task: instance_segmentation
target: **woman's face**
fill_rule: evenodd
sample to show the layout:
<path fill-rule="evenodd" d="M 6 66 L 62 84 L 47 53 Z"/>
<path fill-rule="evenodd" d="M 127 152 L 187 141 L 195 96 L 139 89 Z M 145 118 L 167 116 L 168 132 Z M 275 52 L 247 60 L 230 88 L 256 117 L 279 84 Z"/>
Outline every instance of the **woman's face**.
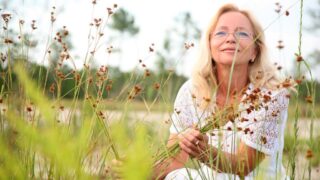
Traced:
<path fill-rule="evenodd" d="M 235 65 L 248 65 L 249 61 L 255 58 L 256 54 L 255 45 L 253 42 L 253 29 L 251 24 L 248 18 L 244 15 L 238 12 L 229 12 L 222 14 L 219 18 L 216 26 L 210 35 L 210 44 L 211 54 L 216 64 L 225 65 L 231 65 L 235 54 L 236 56 Z M 236 53 L 237 43 L 239 43 L 238 51 L 236 55 Z"/>

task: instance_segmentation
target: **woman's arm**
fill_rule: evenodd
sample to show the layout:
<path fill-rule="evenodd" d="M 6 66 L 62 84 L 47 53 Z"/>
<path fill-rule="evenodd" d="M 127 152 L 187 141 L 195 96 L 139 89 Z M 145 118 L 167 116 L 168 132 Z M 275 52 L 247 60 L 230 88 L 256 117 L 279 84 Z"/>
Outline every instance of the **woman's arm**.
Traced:
<path fill-rule="evenodd" d="M 220 151 L 216 148 L 209 145 L 208 142 L 208 138 L 206 135 L 202 134 L 196 129 L 191 129 L 183 135 L 179 136 L 180 143 L 179 144 L 182 150 L 187 153 L 192 157 L 194 157 L 198 159 L 202 162 L 206 164 L 210 167 L 220 172 L 230 173 L 238 175 L 241 177 L 243 177 L 247 175 L 256 168 L 257 165 L 264 159 L 265 155 L 261 152 L 249 146 L 242 142 L 241 141 L 235 154 L 227 153 L 229 152 Z"/>

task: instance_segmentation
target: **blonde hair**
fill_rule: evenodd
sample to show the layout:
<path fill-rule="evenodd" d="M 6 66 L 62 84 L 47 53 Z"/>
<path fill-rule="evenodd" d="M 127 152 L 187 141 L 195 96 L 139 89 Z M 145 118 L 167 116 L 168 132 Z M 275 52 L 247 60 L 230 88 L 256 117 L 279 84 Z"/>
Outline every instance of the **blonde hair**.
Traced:
<path fill-rule="evenodd" d="M 276 70 L 269 60 L 267 56 L 267 49 L 265 45 L 264 33 L 262 28 L 259 24 L 248 11 L 242 10 L 235 6 L 231 4 L 226 4 L 220 8 L 216 14 L 212 19 L 205 33 L 202 37 L 200 44 L 200 48 L 199 53 L 196 64 L 193 70 L 192 76 L 193 92 L 197 98 L 203 98 L 207 100 L 202 102 L 201 107 L 204 108 L 204 104 L 210 99 L 217 87 L 217 81 L 215 75 L 215 64 L 212 58 L 210 48 L 210 34 L 215 28 L 217 24 L 219 17 L 225 13 L 230 12 L 239 12 L 246 16 L 249 20 L 252 25 L 253 29 L 254 42 L 256 47 L 257 53 L 254 62 L 249 64 L 249 79 L 252 84 L 256 87 L 265 87 L 269 89 L 276 89 L 276 86 L 281 82 L 280 78 L 276 75 Z"/>

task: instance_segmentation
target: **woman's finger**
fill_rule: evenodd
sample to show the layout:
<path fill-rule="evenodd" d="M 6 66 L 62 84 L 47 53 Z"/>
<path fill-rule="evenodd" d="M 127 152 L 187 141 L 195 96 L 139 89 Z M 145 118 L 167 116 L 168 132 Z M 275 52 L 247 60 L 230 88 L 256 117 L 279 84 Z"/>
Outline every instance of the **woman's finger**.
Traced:
<path fill-rule="evenodd" d="M 187 146 L 181 142 L 179 144 L 180 148 L 192 157 L 196 157 L 199 153 L 195 151 L 191 148 Z"/>
<path fill-rule="evenodd" d="M 199 145 L 200 140 L 195 137 L 194 136 L 191 131 L 190 134 L 185 133 L 185 134 L 180 135 L 179 139 L 179 143 L 180 142 L 182 143 L 190 149 L 197 152 L 199 151 L 198 143 Z"/>

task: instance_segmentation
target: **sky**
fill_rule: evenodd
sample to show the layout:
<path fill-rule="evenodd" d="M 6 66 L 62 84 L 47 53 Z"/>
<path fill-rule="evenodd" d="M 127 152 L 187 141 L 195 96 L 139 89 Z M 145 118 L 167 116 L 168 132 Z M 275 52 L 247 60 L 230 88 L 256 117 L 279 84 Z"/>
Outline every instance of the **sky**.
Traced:
<path fill-rule="evenodd" d="M 294 0 L 282 0 L 278 1 L 272 0 L 267 1 L 255 0 L 239 0 L 235 1 L 227 0 L 112 0 L 98 0 L 94 10 L 92 10 L 91 0 L 10 0 L 11 12 L 17 19 L 23 19 L 27 22 L 31 22 L 34 18 L 37 22 L 38 29 L 34 32 L 40 44 L 35 51 L 30 53 L 36 57 L 41 57 L 42 57 L 45 51 L 45 44 L 48 38 L 50 23 L 50 13 L 52 6 L 56 7 L 56 14 L 57 21 L 55 22 L 54 31 L 66 25 L 72 36 L 72 41 L 74 48 L 70 54 L 75 57 L 76 65 L 81 68 L 87 50 L 88 42 L 89 23 L 91 22 L 91 17 L 106 18 L 106 7 L 110 7 L 115 3 L 127 10 L 135 17 L 135 21 L 140 30 L 139 34 L 133 38 L 126 36 L 113 41 L 112 44 L 108 38 L 108 34 L 113 32 L 106 30 L 105 35 L 101 42 L 101 47 L 99 51 L 96 55 L 96 60 L 97 64 L 108 64 L 114 66 L 120 66 L 122 70 L 127 71 L 133 69 L 138 63 L 138 59 L 143 59 L 145 64 L 151 68 L 155 66 L 156 55 L 148 53 L 148 48 L 153 42 L 155 51 L 161 48 L 166 32 L 175 25 L 174 18 L 184 12 L 190 12 L 193 19 L 201 30 L 204 30 L 212 16 L 221 5 L 227 3 L 233 3 L 244 9 L 251 11 L 266 30 L 265 32 L 270 59 L 283 67 L 286 74 L 292 67 L 295 55 L 298 49 L 299 18 L 300 6 L 300 1 Z M 316 5 L 316 0 L 304 1 L 303 14 L 303 18 L 304 26 L 302 40 L 302 55 L 307 56 L 313 51 L 318 48 L 316 44 L 320 39 L 317 33 L 305 30 L 312 22 L 308 16 L 307 11 Z M 198 42 L 195 42 L 195 47 L 187 51 L 186 55 L 182 57 L 177 57 L 176 68 L 178 73 L 190 77 L 192 67 L 195 62 Z M 106 48 L 111 45 L 122 48 L 123 54 L 120 56 L 116 55 L 107 56 Z M 282 11 L 289 10 L 289 16 L 281 16 L 280 19 L 275 11 L 276 7 L 275 2 L 279 2 L 283 6 Z M 280 51 L 276 48 L 278 40 L 282 40 L 285 47 Z M 18 23 L 13 22 L 12 25 L 17 27 Z M 41 58 L 37 58 L 37 62 L 41 61 Z"/>

